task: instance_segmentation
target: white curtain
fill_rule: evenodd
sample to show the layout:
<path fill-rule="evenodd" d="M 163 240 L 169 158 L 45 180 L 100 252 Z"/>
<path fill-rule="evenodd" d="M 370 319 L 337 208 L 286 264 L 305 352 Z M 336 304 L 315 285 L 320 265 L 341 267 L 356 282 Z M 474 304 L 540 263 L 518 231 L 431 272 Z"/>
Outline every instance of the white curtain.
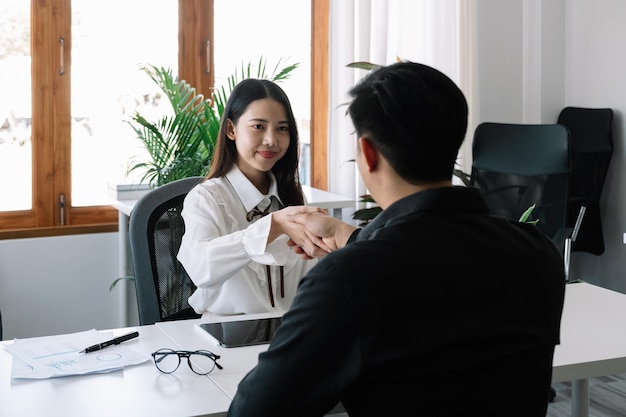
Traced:
<path fill-rule="evenodd" d="M 390 64 L 400 59 L 423 63 L 437 68 L 456 82 L 465 93 L 470 105 L 470 115 L 477 121 L 477 115 L 473 115 L 471 109 L 472 73 L 471 68 L 473 64 L 472 27 L 474 0 L 332 0 L 330 18 L 330 106 L 328 150 L 329 160 L 329 191 L 357 199 L 360 195 L 368 193 L 360 179 L 354 161 L 356 140 L 345 106 L 349 99 L 347 92 L 367 71 L 345 67 L 351 62 L 366 61 L 377 64 Z M 471 165 L 471 133 L 474 126 L 470 119 L 467 138 L 457 160 L 464 172 L 469 172 Z"/>

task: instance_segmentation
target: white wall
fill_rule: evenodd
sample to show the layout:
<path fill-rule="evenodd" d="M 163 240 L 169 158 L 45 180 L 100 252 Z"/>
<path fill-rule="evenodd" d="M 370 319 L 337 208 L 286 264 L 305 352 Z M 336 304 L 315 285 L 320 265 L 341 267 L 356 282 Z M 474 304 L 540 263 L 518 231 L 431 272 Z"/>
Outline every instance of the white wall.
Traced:
<path fill-rule="evenodd" d="M 120 327 L 121 299 L 119 289 L 109 290 L 109 286 L 118 275 L 118 256 L 117 233 L 98 234 L 26 239 L 0 240 L 0 308 L 2 315 L 4 339 L 22 338 L 80 331 L 94 328 L 99 330 Z"/>
<path fill-rule="evenodd" d="M 620 52 L 626 42 L 626 25 L 622 22 L 626 12 L 626 2 L 619 0 L 506 0 L 481 0 L 476 2 L 478 9 L 477 25 L 478 41 L 477 67 L 479 74 L 479 107 L 473 110 L 479 112 L 481 121 L 536 123 L 556 123 L 559 111 L 566 106 L 595 107 L 611 107 L 614 111 L 614 132 L 615 150 L 601 202 L 606 250 L 601 257 L 579 251 L 572 254 L 572 278 L 579 278 L 626 293 L 626 247 L 623 243 L 623 234 L 626 230 L 625 205 L 626 193 L 623 175 L 626 164 L 624 152 L 624 124 L 626 80 L 626 56 Z"/>
<path fill-rule="evenodd" d="M 626 231 L 626 184 L 624 180 L 626 157 L 624 149 L 625 138 L 626 90 L 626 57 L 621 51 L 626 43 L 626 28 L 623 19 L 626 14 L 626 2 L 619 0 L 569 0 L 567 14 L 566 68 L 565 72 L 566 88 L 565 101 L 566 105 L 614 108 L 614 132 L 615 148 L 610 169 L 601 201 L 601 209 L 605 220 L 603 230 L 605 237 L 606 251 L 601 257 L 585 254 L 579 258 L 582 275 L 599 284 L 626 293 L 626 246 L 623 242 L 623 236 Z"/>

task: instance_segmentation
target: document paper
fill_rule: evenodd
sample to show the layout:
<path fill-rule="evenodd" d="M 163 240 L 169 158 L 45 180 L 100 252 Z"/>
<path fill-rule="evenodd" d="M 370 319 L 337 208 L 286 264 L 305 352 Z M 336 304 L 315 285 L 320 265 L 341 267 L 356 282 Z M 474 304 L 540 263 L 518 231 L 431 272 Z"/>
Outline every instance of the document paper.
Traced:
<path fill-rule="evenodd" d="M 142 363 L 150 359 L 147 356 L 139 353 L 124 344 L 114 345 L 101 350 L 90 353 L 78 353 L 89 346 L 109 340 L 113 337 L 112 332 L 101 333 L 95 330 L 55 336 L 40 337 L 24 339 L 16 339 L 10 344 L 5 344 L 4 349 L 13 355 L 12 378 L 21 378 L 38 379 L 94 373 L 112 372 L 127 366 Z"/>

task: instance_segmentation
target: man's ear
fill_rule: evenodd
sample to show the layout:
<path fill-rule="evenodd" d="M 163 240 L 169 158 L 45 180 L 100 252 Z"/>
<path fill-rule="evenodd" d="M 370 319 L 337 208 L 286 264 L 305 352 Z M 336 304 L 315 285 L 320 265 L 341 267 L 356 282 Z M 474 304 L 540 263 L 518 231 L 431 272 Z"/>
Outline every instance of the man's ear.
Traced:
<path fill-rule="evenodd" d="M 369 172 L 376 170 L 379 160 L 379 154 L 377 149 L 372 142 L 368 139 L 364 137 L 359 137 L 359 146 L 360 146 L 363 158 L 367 166 Z"/>

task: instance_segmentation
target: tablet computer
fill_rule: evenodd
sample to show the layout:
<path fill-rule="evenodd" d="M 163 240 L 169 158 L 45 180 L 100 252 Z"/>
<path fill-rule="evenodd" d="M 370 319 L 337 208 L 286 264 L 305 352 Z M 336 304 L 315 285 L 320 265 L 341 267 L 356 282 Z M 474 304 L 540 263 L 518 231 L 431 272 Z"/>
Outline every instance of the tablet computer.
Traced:
<path fill-rule="evenodd" d="M 223 347 L 236 347 L 263 344 L 269 343 L 272 339 L 276 330 L 282 321 L 282 317 L 274 317 L 272 318 L 267 318 L 237 321 L 231 321 L 199 324 L 199 327 L 205 331 Z"/>

